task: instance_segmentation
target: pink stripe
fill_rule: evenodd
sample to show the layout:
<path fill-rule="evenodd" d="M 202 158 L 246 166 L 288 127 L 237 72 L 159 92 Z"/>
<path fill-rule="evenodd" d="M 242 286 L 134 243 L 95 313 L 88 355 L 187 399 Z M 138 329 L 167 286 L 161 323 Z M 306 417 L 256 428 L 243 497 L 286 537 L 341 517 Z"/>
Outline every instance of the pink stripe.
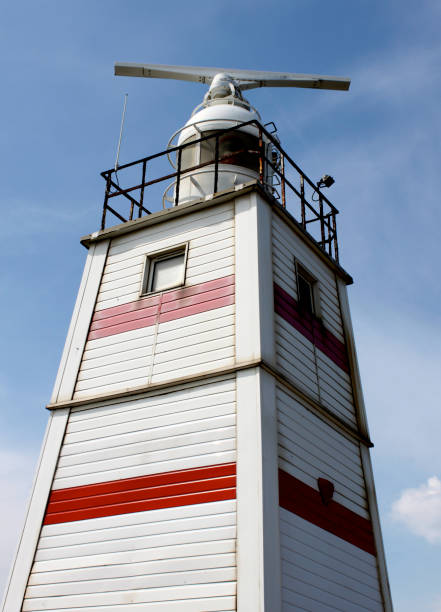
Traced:
<path fill-rule="evenodd" d="M 159 320 L 161 323 L 196 314 L 234 304 L 235 299 L 234 295 L 230 295 L 207 302 L 205 302 L 177 310 L 161 314 Z"/>
<path fill-rule="evenodd" d="M 300 310 L 296 300 L 279 286 L 274 282 L 274 309 L 282 318 L 296 329 L 344 371 L 349 372 L 349 368 L 346 349 L 345 345 L 327 329 L 323 325 L 322 323 L 309 313 Z"/>
<path fill-rule="evenodd" d="M 91 326 L 91 330 L 103 329 L 107 327 L 121 324 L 140 319 L 144 319 L 149 317 L 156 316 L 158 308 L 158 306 L 153 306 L 151 307 L 106 318 L 96 321 L 92 322 Z"/>
<path fill-rule="evenodd" d="M 163 294 L 162 302 L 164 303 L 178 299 L 184 298 L 201 293 L 202 292 L 214 290 L 225 286 L 234 285 L 235 281 L 235 275 L 228 275 L 230 276 L 223 277 L 188 287 L 183 287 L 185 288 L 170 291 Z"/>
<path fill-rule="evenodd" d="M 234 294 L 234 286 L 227 286 L 217 289 L 201 293 L 181 299 L 178 299 L 162 304 L 161 313 L 167 312 L 183 308 L 223 297 Z"/>
<path fill-rule="evenodd" d="M 89 331 L 88 341 L 147 327 L 180 318 L 229 305 L 234 303 L 234 274 L 224 277 L 189 287 L 174 290 L 95 312 Z"/>
<path fill-rule="evenodd" d="M 129 321 L 118 325 L 106 327 L 103 329 L 91 331 L 88 336 L 88 340 L 92 340 L 133 330 L 139 329 L 150 326 L 154 325 L 157 319 L 157 315 L 144 318 L 133 321 Z"/>
<path fill-rule="evenodd" d="M 159 294 L 148 298 L 143 298 L 138 300 L 113 307 L 101 310 L 95 312 L 93 318 L 93 322 L 101 319 L 115 316 L 121 314 L 132 312 L 150 307 L 156 306 L 159 304 L 160 296 Z"/>

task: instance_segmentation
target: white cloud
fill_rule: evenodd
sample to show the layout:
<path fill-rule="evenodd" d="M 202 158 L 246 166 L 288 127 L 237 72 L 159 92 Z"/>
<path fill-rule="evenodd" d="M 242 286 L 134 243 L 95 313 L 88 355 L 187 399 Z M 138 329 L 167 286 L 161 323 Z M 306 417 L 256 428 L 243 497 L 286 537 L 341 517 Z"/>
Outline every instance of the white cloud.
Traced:
<path fill-rule="evenodd" d="M 416 488 L 405 489 L 401 494 L 400 498 L 393 503 L 392 508 L 392 518 L 397 521 L 405 525 L 411 532 L 424 538 L 432 544 L 441 543 L 441 481 L 437 476 L 429 477 L 427 482 Z"/>

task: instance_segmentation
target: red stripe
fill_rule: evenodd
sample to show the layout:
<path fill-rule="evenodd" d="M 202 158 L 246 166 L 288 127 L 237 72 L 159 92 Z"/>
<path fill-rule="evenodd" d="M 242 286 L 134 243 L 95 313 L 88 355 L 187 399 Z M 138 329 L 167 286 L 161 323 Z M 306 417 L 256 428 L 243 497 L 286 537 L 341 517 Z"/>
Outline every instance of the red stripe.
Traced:
<path fill-rule="evenodd" d="M 231 275 L 189 287 L 170 291 L 147 298 L 143 298 L 130 303 L 117 306 L 95 312 L 89 329 L 88 341 L 154 325 L 158 323 L 169 321 L 229 305 L 234 304 L 234 275 Z"/>
<path fill-rule="evenodd" d="M 349 368 L 346 347 L 334 334 L 323 326 L 323 324 L 309 313 L 301 310 L 298 305 L 297 301 L 279 286 L 274 282 L 274 306 L 275 312 L 310 341 L 330 359 L 343 370 L 349 373 Z"/>
<path fill-rule="evenodd" d="M 235 498 L 236 463 L 230 463 L 139 477 L 56 490 L 51 493 L 43 524 L 49 524 L 149 510 Z"/>
<path fill-rule="evenodd" d="M 314 489 L 283 470 L 279 469 L 279 502 L 280 506 L 323 529 L 375 556 L 376 554 L 371 522 L 333 500 L 326 507 L 322 501 L 319 491 Z"/>
<path fill-rule="evenodd" d="M 111 516 L 136 512 L 199 504 L 204 503 L 227 500 L 236 498 L 236 488 L 193 494 L 159 499 L 161 500 L 148 500 L 137 502 L 81 510 L 49 515 L 45 517 L 44 524 L 51 524 Z"/>

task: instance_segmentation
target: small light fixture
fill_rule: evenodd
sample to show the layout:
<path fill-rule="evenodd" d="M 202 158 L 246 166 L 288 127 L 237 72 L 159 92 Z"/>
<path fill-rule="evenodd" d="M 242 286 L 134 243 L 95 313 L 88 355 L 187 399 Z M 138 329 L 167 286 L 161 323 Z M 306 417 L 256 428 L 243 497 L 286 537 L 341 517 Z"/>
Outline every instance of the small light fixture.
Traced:
<path fill-rule="evenodd" d="M 326 174 L 322 176 L 322 178 L 318 181 L 317 182 L 317 187 L 326 187 L 328 188 L 334 184 L 335 182 L 334 178 L 331 176 Z"/>

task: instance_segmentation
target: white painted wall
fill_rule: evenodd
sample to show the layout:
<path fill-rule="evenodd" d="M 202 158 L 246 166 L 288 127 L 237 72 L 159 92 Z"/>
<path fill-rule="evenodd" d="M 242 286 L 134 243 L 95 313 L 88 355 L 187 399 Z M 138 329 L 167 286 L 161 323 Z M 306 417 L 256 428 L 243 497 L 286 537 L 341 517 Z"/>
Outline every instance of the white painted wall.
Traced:
<path fill-rule="evenodd" d="M 234 378 L 221 378 L 214 382 L 210 380 L 182 386 L 181 390 L 167 390 L 145 395 L 144 397 L 99 404 L 92 408 L 88 405 L 73 409 L 69 421 L 53 485 L 55 489 L 119 479 L 230 462 L 235 460 L 236 435 L 235 430 L 236 406 Z"/>
<path fill-rule="evenodd" d="M 275 314 L 276 355 L 277 367 L 297 386 L 314 400 L 320 402 L 348 424 L 353 426 L 357 423 L 350 376 L 304 336 L 279 315 Z M 317 279 L 319 292 L 320 312 L 323 325 L 343 343 L 344 338 L 338 291 L 334 273 L 293 230 L 274 213 L 272 225 L 273 237 L 273 259 L 274 281 L 296 300 L 297 298 L 295 259 Z"/>
<path fill-rule="evenodd" d="M 75 390 L 75 398 L 93 397 L 98 394 L 145 385 L 151 382 L 160 382 L 230 365 L 234 362 L 235 354 L 234 340 L 235 332 L 234 316 L 235 308 L 233 304 L 202 313 L 190 315 L 176 320 L 87 341 Z M 111 244 L 96 304 L 96 311 L 137 300 L 141 293 L 146 255 L 152 253 L 189 243 L 185 287 L 235 274 L 234 252 L 235 228 L 232 204 L 225 204 L 172 220 L 114 239 Z"/>
<path fill-rule="evenodd" d="M 235 610 L 236 573 L 236 500 L 229 500 L 43 526 L 28 586 L 23 611 L 89 609 L 94 605 L 131 610 L 138 604 L 149 604 L 149 610 Z M 234 377 L 219 377 L 194 384 L 187 384 L 161 392 L 155 392 L 126 400 L 116 400 L 74 408 L 71 412 L 53 485 L 55 489 L 224 463 L 234 462 L 236 458 L 236 387 Z"/>
<path fill-rule="evenodd" d="M 286 510 L 281 507 L 280 514 L 282 572 L 282 612 L 292 612 L 300 610 L 307 610 L 311 612 L 329 612 L 333 610 L 348 612 L 380 612 L 384 610 L 379 587 L 375 558 L 366 552 Z"/>

